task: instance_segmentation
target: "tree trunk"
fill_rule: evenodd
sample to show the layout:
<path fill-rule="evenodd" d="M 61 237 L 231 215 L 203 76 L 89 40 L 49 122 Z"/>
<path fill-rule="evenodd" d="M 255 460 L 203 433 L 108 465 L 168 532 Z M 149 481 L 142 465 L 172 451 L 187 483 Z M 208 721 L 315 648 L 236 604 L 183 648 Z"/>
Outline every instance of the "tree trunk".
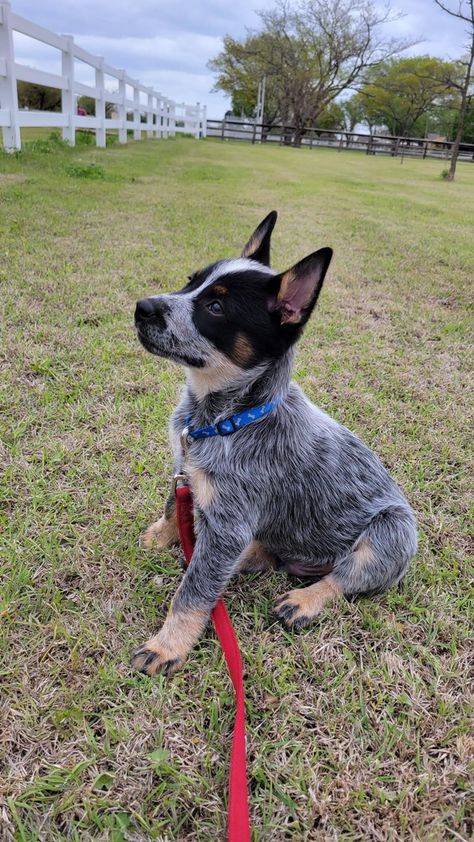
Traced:
<path fill-rule="evenodd" d="M 304 127 L 296 125 L 294 132 L 293 139 L 293 145 L 298 148 L 301 147 L 302 138 L 306 134 L 306 130 Z"/>
<path fill-rule="evenodd" d="M 469 97 L 469 90 L 471 79 L 472 70 L 474 62 L 474 39 L 473 42 L 470 57 L 466 73 L 465 82 L 462 89 L 461 103 L 458 120 L 458 126 L 454 142 L 451 151 L 450 168 L 445 180 L 453 181 L 455 177 L 456 168 L 460 145 L 464 129 L 465 118 L 466 116 Z"/>
<path fill-rule="evenodd" d="M 464 127 L 465 116 L 467 111 L 468 91 L 465 87 L 462 93 L 461 107 L 459 112 L 458 127 L 451 151 L 450 168 L 445 180 L 449 181 L 453 181 L 455 177 L 456 168 L 460 145 Z"/>

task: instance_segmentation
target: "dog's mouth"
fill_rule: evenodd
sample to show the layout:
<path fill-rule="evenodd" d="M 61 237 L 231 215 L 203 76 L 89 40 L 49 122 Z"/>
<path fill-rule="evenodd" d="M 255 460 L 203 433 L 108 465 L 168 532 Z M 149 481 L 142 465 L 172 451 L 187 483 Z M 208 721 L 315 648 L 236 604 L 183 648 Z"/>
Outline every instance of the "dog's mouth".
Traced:
<path fill-rule="evenodd" d="M 199 357 L 195 357 L 186 353 L 180 349 L 178 350 L 174 344 L 171 348 L 169 343 L 156 342 L 156 340 L 151 340 L 145 331 L 141 328 L 139 324 L 136 324 L 136 330 L 138 338 L 143 347 L 150 353 L 170 360 L 179 364 L 194 367 L 201 368 L 205 366 L 205 360 Z"/>

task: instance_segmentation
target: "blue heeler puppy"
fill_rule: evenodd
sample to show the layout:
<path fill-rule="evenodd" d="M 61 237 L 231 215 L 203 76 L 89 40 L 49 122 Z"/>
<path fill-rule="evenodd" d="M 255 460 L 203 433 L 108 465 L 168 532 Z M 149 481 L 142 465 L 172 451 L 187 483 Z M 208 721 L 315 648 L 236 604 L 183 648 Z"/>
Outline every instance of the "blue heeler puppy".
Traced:
<path fill-rule="evenodd" d="M 278 214 L 271 212 L 258 227 L 237 259 L 220 261 L 194 273 L 179 292 L 148 297 L 136 304 L 135 324 L 140 341 L 148 351 L 186 366 L 187 380 L 182 399 L 173 414 L 170 428 L 175 457 L 174 472 L 186 472 L 193 490 L 197 515 L 197 540 L 193 558 L 179 586 L 161 630 L 134 654 L 134 666 L 151 676 L 161 669 L 171 674 L 179 668 L 205 628 L 211 610 L 234 573 L 275 567 L 314 580 L 309 586 L 289 591 L 275 600 L 275 614 L 291 629 L 308 624 L 337 596 L 375 593 L 401 581 L 418 546 L 414 512 L 375 454 L 352 433 L 310 402 L 291 378 L 294 347 L 316 303 L 333 254 L 330 248 L 319 249 L 282 274 L 270 269 L 270 238 Z M 178 541 L 174 500 L 170 496 L 163 517 L 143 532 L 142 546 L 163 548 Z M 180 441 L 185 426 L 184 449 Z"/>

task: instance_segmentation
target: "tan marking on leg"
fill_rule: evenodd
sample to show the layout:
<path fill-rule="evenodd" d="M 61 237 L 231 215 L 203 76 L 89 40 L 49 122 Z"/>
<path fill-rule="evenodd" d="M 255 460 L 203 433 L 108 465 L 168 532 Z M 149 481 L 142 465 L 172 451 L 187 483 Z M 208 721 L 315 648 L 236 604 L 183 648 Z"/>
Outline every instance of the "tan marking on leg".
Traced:
<path fill-rule="evenodd" d="M 160 631 L 135 652 L 132 661 L 133 666 L 145 674 L 153 676 L 162 668 L 169 676 L 179 669 L 204 630 L 210 614 L 202 609 L 193 609 L 174 611 L 172 606 Z"/>
<path fill-rule="evenodd" d="M 363 536 L 357 540 L 353 546 L 352 553 L 352 560 L 355 565 L 362 567 L 374 561 L 375 559 L 375 555 L 370 541 L 364 536 Z"/>
<path fill-rule="evenodd" d="M 208 508 L 216 497 L 216 489 L 209 477 L 203 470 L 189 466 L 187 468 L 191 483 L 193 494 L 198 506 L 203 509 Z"/>
<path fill-rule="evenodd" d="M 244 551 L 241 556 L 239 566 L 239 572 L 259 572 L 274 568 L 276 564 L 274 557 L 268 552 L 262 544 L 257 541 L 252 541 Z"/>
<path fill-rule="evenodd" d="M 307 624 L 322 611 L 326 604 L 339 596 L 342 592 L 341 586 L 337 583 L 332 575 L 328 575 L 323 580 L 305 588 L 291 590 L 276 600 L 274 608 L 276 614 L 289 628 L 301 627 Z"/>
<path fill-rule="evenodd" d="M 240 332 L 236 337 L 232 351 L 232 355 L 235 362 L 240 366 L 244 366 L 248 364 L 254 355 L 254 350 L 249 340 Z"/>
<path fill-rule="evenodd" d="M 164 515 L 156 522 L 147 527 L 141 534 L 139 540 L 140 547 L 147 550 L 154 548 L 159 549 L 163 549 L 174 545 L 179 542 L 179 534 L 176 517 L 176 509 L 174 507 L 169 518 Z"/>

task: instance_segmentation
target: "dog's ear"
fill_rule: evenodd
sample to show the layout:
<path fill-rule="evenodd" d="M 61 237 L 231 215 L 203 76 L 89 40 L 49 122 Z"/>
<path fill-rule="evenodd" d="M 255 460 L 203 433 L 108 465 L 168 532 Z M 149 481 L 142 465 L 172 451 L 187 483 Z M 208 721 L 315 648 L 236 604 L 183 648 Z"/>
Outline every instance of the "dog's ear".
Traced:
<path fill-rule="evenodd" d="M 281 324 L 304 324 L 309 317 L 319 295 L 328 268 L 332 258 L 333 252 L 331 248 L 325 247 L 311 254 L 299 262 L 280 276 L 280 286 L 277 298 L 277 308 L 281 315 Z"/>
<path fill-rule="evenodd" d="M 267 266 L 270 266 L 270 243 L 271 235 L 277 219 L 277 212 L 272 210 L 265 218 L 256 229 L 242 250 L 241 256 L 247 258 L 257 261 Z"/>

